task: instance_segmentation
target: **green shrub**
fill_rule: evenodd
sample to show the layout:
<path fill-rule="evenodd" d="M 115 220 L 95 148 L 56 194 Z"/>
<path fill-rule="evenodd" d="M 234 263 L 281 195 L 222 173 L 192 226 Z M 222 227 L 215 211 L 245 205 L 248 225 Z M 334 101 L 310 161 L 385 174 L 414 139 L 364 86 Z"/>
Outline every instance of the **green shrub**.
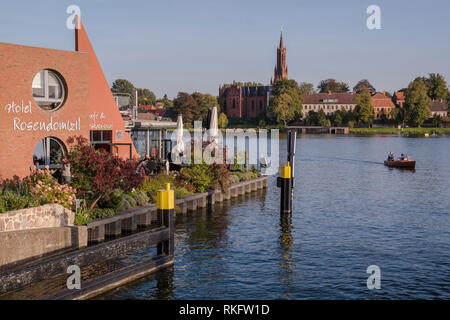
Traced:
<path fill-rule="evenodd" d="M 115 210 L 111 209 L 112 208 L 101 209 L 97 208 L 92 210 L 87 209 L 81 210 L 77 213 L 76 212 L 74 223 L 76 225 L 84 225 L 94 220 L 107 218 L 115 215 L 116 214 Z"/>
<path fill-rule="evenodd" d="M 192 192 L 188 191 L 186 188 L 182 187 L 178 187 L 174 189 L 175 199 L 178 199 L 183 198 L 192 194 Z"/>
<path fill-rule="evenodd" d="M 3 190 L 0 195 L 0 214 L 5 212 L 18 210 L 37 206 L 40 204 L 38 200 L 31 195 L 27 194 L 20 194 L 19 192 L 8 190 Z"/>
<path fill-rule="evenodd" d="M 142 183 L 139 189 L 141 191 L 145 193 L 149 198 L 152 202 L 156 202 L 157 192 L 158 190 L 163 189 L 164 189 L 166 184 L 170 183 L 172 187 L 175 185 L 175 177 L 172 175 L 159 174 L 158 176 L 154 177 L 146 177 Z"/>
<path fill-rule="evenodd" d="M 196 191 L 201 193 L 208 189 L 212 182 L 212 177 L 210 173 L 210 165 L 204 164 L 197 164 L 190 167 L 181 169 L 180 174 L 181 174 L 181 178 L 193 184 L 196 189 Z"/>
<path fill-rule="evenodd" d="M 234 184 L 240 182 L 240 179 L 239 175 L 238 175 L 234 173 L 230 174 L 230 180 L 231 184 Z"/>
<path fill-rule="evenodd" d="M 108 199 L 109 200 L 104 200 L 104 199 L 98 202 L 98 206 L 101 208 L 111 208 L 116 209 L 119 205 L 123 198 L 124 193 L 123 192 L 122 190 L 118 189 L 114 189 L 110 195 Z"/>
<path fill-rule="evenodd" d="M 123 195 L 123 199 L 124 199 L 128 202 L 131 207 L 132 208 L 137 206 L 137 203 L 135 199 L 129 194 L 125 194 Z"/>
<path fill-rule="evenodd" d="M 124 200 L 123 198 L 117 207 L 116 210 L 117 214 L 118 213 L 127 211 L 131 209 L 132 208 L 129 202 L 124 198 Z"/>
<path fill-rule="evenodd" d="M 130 194 L 134 199 L 136 202 L 138 206 L 143 206 L 149 203 L 149 198 L 143 191 L 139 190 L 136 190 L 130 193 Z"/>

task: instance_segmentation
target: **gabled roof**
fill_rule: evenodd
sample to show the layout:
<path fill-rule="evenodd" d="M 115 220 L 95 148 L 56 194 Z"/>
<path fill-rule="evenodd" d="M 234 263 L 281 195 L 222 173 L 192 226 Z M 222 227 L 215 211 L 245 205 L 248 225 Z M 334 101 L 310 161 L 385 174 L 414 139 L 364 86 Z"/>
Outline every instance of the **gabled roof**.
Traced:
<path fill-rule="evenodd" d="M 394 97 L 398 100 L 403 100 L 405 99 L 404 92 L 402 91 L 398 91 L 394 93 Z"/>
<path fill-rule="evenodd" d="M 447 111 L 448 111 L 449 107 L 449 104 L 446 102 L 445 101 L 433 100 L 431 106 L 429 107 L 432 112 Z"/>
<path fill-rule="evenodd" d="M 383 93 L 382 93 L 379 92 L 372 96 L 372 106 L 375 107 L 395 107 L 395 106 L 390 97 L 388 97 Z"/>

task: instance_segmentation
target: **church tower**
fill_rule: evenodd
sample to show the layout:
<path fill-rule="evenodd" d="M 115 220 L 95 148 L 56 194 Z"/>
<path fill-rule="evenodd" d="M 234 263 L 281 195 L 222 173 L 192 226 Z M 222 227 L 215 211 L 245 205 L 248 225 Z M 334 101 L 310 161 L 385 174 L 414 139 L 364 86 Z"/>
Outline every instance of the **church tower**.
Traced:
<path fill-rule="evenodd" d="M 271 81 L 271 85 L 274 83 L 272 82 L 283 79 L 288 79 L 288 68 L 286 62 L 286 49 L 284 46 L 283 38 L 283 34 L 281 31 L 280 41 L 279 48 L 278 46 L 277 53 L 277 65 L 275 68 L 273 81 Z"/>

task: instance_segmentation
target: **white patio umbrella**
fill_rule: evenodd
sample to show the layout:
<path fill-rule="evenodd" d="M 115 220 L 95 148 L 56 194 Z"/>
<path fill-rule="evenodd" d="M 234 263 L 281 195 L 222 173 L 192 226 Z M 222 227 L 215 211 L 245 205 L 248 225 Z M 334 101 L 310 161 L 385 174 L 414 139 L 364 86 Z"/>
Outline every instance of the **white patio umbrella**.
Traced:
<path fill-rule="evenodd" d="M 212 143 L 217 143 L 218 135 L 218 120 L 217 107 L 213 107 L 211 115 L 211 120 L 209 129 L 210 131 L 210 139 Z"/>
<path fill-rule="evenodd" d="M 181 157 L 185 150 L 185 147 L 183 139 L 183 122 L 182 115 L 180 114 L 177 119 L 177 143 L 175 149 L 177 155 Z"/>

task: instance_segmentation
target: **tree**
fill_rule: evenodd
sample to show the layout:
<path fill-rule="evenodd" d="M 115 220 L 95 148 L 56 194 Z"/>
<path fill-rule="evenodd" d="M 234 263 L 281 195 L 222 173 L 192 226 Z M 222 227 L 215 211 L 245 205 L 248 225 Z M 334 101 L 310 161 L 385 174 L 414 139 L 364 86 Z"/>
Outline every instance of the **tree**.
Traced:
<path fill-rule="evenodd" d="M 295 80 L 282 79 L 274 82 L 272 89 L 272 98 L 269 104 L 269 108 L 275 115 L 277 119 L 278 123 L 283 122 L 286 126 L 287 122 L 289 122 L 293 120 L 302 118 L 302 94 L 298 85 Z M 285 96 L 289 96 L 289 99 Z"/>
<path fill-rule="evenodd" d="M 357 105 L 355 109 L 358 122 L 361 122 L 369 125 L 369 126 L 373 123 L 374 117 L 374 110 L 372 106 L 372 97 L 369 89 L 367 88 L 363 88 L 361 92 L 357 95 L 356 99 Z"/>
<path fill-rule="evenodd" d="M 168 98 L 167 94 L 165 94 L 163 98 L 164 99 L 160 99 L 156 100 L 157 104 L 159 102 L 164 104 L 164 108 L 168 109 L 169 108 L 173 107 L 173 101 L 169 99 Z"/>
<path fill-rule="evenodd" d="M 316 126 L 318 122 L 318 113 L 313 110 L 310 110 L 304 120 L 305 124 L 311 126 Z"/>
<path fill-rule="evenodd" d="M 136 90 L 138 90 L 138 104 L 141 105 L 155 105 L 156 101 L 156 97 L 154 93 L 148 89 L 144 89 L 140 88 Z"/>
<path fill-rule="evenodd" d="M 449 97 L 449 91 L 447 87 L 447 84 L 444 77 L 438 73 L 437 74 L 433 73 L 430 73 L 428 79 L 425 79 L 425 83 L 427 87 L 427 92 L 429 97 L 433 100 L 447 100 Z"/>
<path fill-rule="evenodd" d="M 207 119 L 208 114 L 208 110 L 214 108 L 212 107 L 217 107 L 217 110 L 219 114 L 221 112 L 219 103 L 218 105 L 218 101 L 217 97 L 213 96 L 210 94 L 204 94 L 197 92 L 193 92 L 192 96 L 197 102 L 201 110 L 202 117 L 203 119 Z"/>
<path fill-rule="evenodd" d="M 273 99 L 273 106 L 272 110 L 276 117 L 278 123 L 284 122 L 283 123 L 286 127 L 288 122 L 293 120 L 294 118 L 294 111 L 292 107 L 291 109 L 292 100 L 291 96 L 286 93 L 284 93 L 274 98 Z"/>
<path fill-rule="evenodd" d="M 135 93 L 135 88 L 133 84 L 129 81 L 124 79 L 118 79 L 114 81 L 112 85 L 111 90 L 114 93 L 126 93 L 134 97 Z"/>
<path fill-rule="evenodd" d="M 315 88 L 314 90 L 314 85 L 310 83 L 302 82 L 301 82 L 299 86 L 300 90 L 302 94 L 302 95 L 309 94 L 315 94 L 316 92 Z"/>
<path fill-rule="evenodd" d="M 406 117 L 407 121 L 414 123 L 420 127 L 422 123 L 430 117 L 431 113 L 429 107 L 432 101 L 428 95 L 428 89 L 425 82 L 421 79 L 418 78 L 410 83 L 407 90 L 405 94 L 405 109 Z"/>
<path fill-rule="evenodd" d="M 327 92 L 337 93 L 348 92 L 349 90 L 348 84 L 344 82 L 338 82 L 334 79 L 329 78 L 331 79 L 322 80 L 319 84 L 317 88 L 318 89 L 320 93 L 329 93 Z"/>
<path fill-rule="evenodd" d="M 223 113 L 220 113 L 219 117 L 218 118 L 218 124 L 219 128 L 223 128 L 223 129 L 227 128 L 228 124 L 228 120 L 227 116 Z"/>
<path fill-rule="evenodd" d="M 367 79 L 362 79 L 357 83 L 353 89 L 353 93 L 354 92 L 357 94 L 361 93 L 363 89 L 364 88 L 365 88 L 369 89 L 371 94 L 374 95 L 376 92 L 376 90 L 370 83 Z"/>
<path fill-rule="evenodd" d="M 327 118 L 325 112 L 324 113 L 323 109 L 320 109 L 317 114 L 317 125 L 320 126 L 325 127 L 330 126 L 330 122 Z"/>
<path fill-rule="evenodd" d="M 171 113 L 172 119 L 176 120 L 178 114 L 182 114 L 184 122 L 188 124 L 192 124 L 194 120 L 201 120 L 202 118 L 201 109 L 198 104 L 196 100 L 189 94 L 184 92 L 179 92 L 177 98 L 173 102 L 173 107 L 170 109 Z"/>

